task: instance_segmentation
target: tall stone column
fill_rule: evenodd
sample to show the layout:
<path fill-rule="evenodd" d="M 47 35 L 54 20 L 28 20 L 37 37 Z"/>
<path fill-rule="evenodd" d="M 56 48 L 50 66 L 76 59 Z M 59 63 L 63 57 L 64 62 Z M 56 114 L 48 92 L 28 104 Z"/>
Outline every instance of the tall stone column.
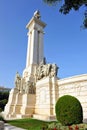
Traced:
<path fill-rule="evenodd" d="M 44 34 L 42 30 L 40 30 L 39 33 L 39 43 L 38 41 L 39 45 L 39 54 L 38 58 L 39 56 L 38 60 L 39 59 L 38 63 L 40 63 L 42 60 L 44 56 L 43 47 L 44 49 L 43 40 L 43 34 Z M 41 43 L 42 43 L 42 44 L 41 45 Z"/>
<path fill-rule="evenodd" d="M 37 52 L 38 44 L 38 38 L 37 34 L 38 36 L 37 31 L 35 27 L 32 31 L 32 40 L 31 38 L 32 42 L 31 51 L 30 57 L 29 61 L 30 59 L 30 64 L 33 65 L 33 64 L 37 64 L 37 59 L 38 59 L 37 55 L 38 51 Z"/>
<path fill-rule="evenodd" d="M 37 43 L 37 31 L 38 30 L 34 29 L 32 31 L 28 33 L 28 45 L 27 54 L 26 65 L 26 69 L 30 68 L 29 69 L 29 73 L 32 74 L 33 74 L 33 66 L 37 64 L 37 46 L 38 48 Z"/>
<path fill-rule="evenodd" d="M 30 63 L 31 62 L 27 59 L 30 59 L 31 47 L 31 35 L 32 35 L 30 31 L 27 35 L 28 35 L 28 42 L 27 53 L 26 66 L 27 69 L 28 67 Z"/>
<path fill-rule="evenodd" d="M 23 73 L 23 77 L 27 79 L 25 80 L 30 80 L 35 81 L 35 77 L 36 73 L 35 70 L 36 72 L 36 67 L 40 64 L 41 60 L 42 62 L 44 57 L 43 50 L 43 33 L 44 35 L 43 31 L 44 32 L 43 30 L 46 25 L 45 23 L 41 21 L 39 12 L 37 10 L 34 14 L 34 15 L 30 21 L 27 25 L 26 28 L 29 30 L 28 35 L 28 43 L 27 54 L 26 63 L 26 67 Z"/>

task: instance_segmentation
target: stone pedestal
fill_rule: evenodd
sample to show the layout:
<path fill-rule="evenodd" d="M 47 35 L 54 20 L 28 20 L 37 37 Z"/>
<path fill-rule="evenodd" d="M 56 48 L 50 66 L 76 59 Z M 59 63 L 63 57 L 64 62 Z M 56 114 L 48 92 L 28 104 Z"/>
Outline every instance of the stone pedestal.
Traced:
<path fill-rule="evenodd" d="M 27 117 L 31 117 L 34 112 L 35 106 L 35 94 L 24 94 L 19 92 L 15 89 L 12 89 L 9 95 L 9 99 L 7 104 L 6 104 L 4 112 L 4 116 L 6 119 L 9 118 L 20 118 Z"/>
<path fill-rule="evenodd" d="M 53 77 L 54 78 L 47 77 L 37 82 L 36 87 L 36 101 L 35 110 L 35 114 L 32 116 L 35 118 L 47 120 L 53 119 L 51 120 L 55 119 L 55 104 L 57 100 L 58 96 L 58 87 L 56 83 L 57 79 Z"/>
<path fill-rule="evenodd" d="M 20 114 L 20 110 L 22 105 L 22 95 L 24 94 L 20 93 L 18 93 L 16 94 L 15 103 L 13 109 L 13 113 L 12 111 L 11 116 L 15 117 L 17 114 Z"/>
<path fill-rule="evenodd" d="M 12 89 L 10 92 L 8 102 L 5 107 L 4 112 L 5 118 L 7 118 L 12 114 L 14 107 L 16 99 L 16 96 L 18 93 L 17 89 Z"/>
<path fill-rule="evenodd" d="M 33 113 L 34 115 L 35 109 L 35 94 L 23 94 L 22 100 L 22 104 L 23 104 L 21 108 L 21 113 L 20 117 L 32 117 Z"/>

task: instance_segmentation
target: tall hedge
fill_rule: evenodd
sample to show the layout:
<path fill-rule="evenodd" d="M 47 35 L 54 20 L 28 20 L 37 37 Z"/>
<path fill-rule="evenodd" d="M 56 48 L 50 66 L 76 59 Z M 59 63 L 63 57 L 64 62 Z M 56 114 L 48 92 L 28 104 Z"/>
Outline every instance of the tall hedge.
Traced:
<path fill-rule="evenodd" d="M 63 95 L 65 96 L 60 97 L 57 102 L 55 108 L 56 116 L 58 121 L 64 125 L 69 125 L 82 123 L 83 119 L 83 112 L 81 104 L 78 99 L 72 96 L 68 95 Z"/>

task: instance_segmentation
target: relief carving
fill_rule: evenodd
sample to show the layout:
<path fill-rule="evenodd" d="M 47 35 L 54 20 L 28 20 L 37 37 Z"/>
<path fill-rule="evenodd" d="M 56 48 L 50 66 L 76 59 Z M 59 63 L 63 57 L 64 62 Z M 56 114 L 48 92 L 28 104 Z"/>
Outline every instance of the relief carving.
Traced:
<path fill-rule="evenodd" d="M 33 82 L 28 81 L 26 82 L 25 93 L 30 94 L 35 94 L 36 92 L 35 83 Z"/>

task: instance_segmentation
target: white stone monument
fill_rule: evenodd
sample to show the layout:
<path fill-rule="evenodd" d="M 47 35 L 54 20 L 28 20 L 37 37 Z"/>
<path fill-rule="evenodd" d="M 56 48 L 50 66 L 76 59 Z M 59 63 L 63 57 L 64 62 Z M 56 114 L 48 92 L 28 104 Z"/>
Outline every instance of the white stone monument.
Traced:
<path fill-rule="evenodd" d="M 82 105 L 83 109 L 83 114 L 84 118 L 87 118 L 87 74 L 81 75 L 63 79 L 59 79 L 57 78 L 57 74 L 58 66 L 57 68 L 56 64 L 47 64 L 45 59 L 44 57 L 44 53 L 43 48 L 44 50 L 43 43 L 44 29 L 46 25 L 43 21 L 42 23 L 40 13 L 41 12 L 37 11 L 34 14 L 34 15 L 27 25 L 26 27 L 29 31 L 28 32 L 28 42 L 27 53 L 26 66 L 23 72 L 23 74 L 21 77 L 18 72 L 16 73 L 15 82 L 15 88 L 14 88 L 10 91 L 8 103 L 6 105 L 4 111 L 4 117 L 7 118 L 20 118 L 33 117 L 38 119 L 49 120 L 54 120 L 56 116 L 55 115 L 55 105 L 58 98 L 66 94 L 76 96 L 74 97 L 78 98 Z"/>
<path fill-rule="evenodd" d="M 57 93 L 55 89 L 56 84 L 55 82 L 57 67 L 55 64 L 46 64 L 45 58 L 44 57 L 43 44 L 43 40 L 44 30 L 43 30 L 46 25 L 44 22 L 42 22 L 40 18 L 41 18 L 39 10 L 34 13 L 34 15 L 27 25 L 26 28 L 29 30 L 28 35 L 28 43 L 27 52 L 26 67 L 23 72 L 23 76 L 21 77 L 18 72 L 16 73 L 15 82 L 15 88 L 12 89 L 10 93 L 8 103 L 6 104 L 4 112 L 5 118 L 17 118 L 30 117 L 34 116 L 34 117 L 38 118 L 38 115 L 41 115 L 40 118 L 46 119 L 50 118 L 50 115 L 53 115 L 54 111 L 53 108 L 55 104 L 55 98 L 54 93 Z M 51 100 L 52 96 L 53 96 L 52 102 Z M 52 95 L 51 97 L 50 94 Z"/>

